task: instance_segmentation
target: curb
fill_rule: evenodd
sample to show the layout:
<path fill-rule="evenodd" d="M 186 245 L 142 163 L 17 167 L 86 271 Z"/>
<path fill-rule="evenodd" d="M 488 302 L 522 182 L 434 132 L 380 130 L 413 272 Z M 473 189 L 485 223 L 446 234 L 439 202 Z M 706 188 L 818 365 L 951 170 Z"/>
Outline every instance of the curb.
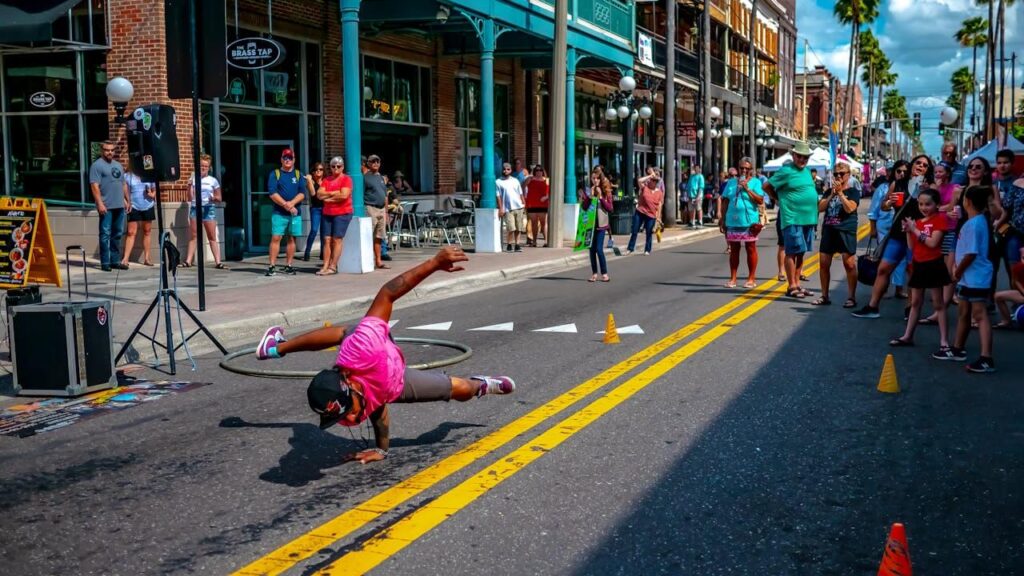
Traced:
<path fill-rule="evenodd" d="M 276 312 L 255 315 L 239 320 L 206 325 L 229 351 L 236 351 L 255 344 L 268 326 L 277 325 L 294 328 L 321 324 L 325 318 L 346 318 L 358 316 L 365 312 L 374 299 L 375 294 Z M 565 256 L 559 256 L 548 260 L 434 282 L 414 288 L 395 306 L 395 310 L 475 292 L 495 286 L 589 265 L 589 257 L 585 251 Z M 662 242 L 654 244 L 654 251 L 697 242 L 719 233 L 717 225 L 679 235 L 663 238 Z M 201 333 L 189 342 L 189 352 L 194 356 L 205 355 L 218 349 Z M 150 346 L 139 347 L 133 346 L 139 355 L 137 363 L 155 360 Z M 176 344 L 180 344 L 180 334 L 175 333 Z M 115 351 L 119 349 L 123 342 L 115 342 Z M 190 322 L 186 322 L 185 329 L 190 332 Z M 159 356 L 166 363 L 166 353 Z M 178 358 L 178 364 L 184 359 Z"/>

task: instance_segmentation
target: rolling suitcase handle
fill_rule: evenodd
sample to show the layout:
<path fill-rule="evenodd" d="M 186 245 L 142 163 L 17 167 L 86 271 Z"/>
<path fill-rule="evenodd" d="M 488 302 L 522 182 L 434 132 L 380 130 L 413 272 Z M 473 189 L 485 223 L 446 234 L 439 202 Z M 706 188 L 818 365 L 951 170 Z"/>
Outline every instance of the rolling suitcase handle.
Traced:
<path fill-rule="evenodd" d="M 82 256 L 82 261 L 83 275 L 85 287 L 85 299 L 89 300 L 89 290 L 87 274 L 86 255 L 85 249 L 79 245 L 74 245 L 66 247 L 66 263 L 68 282 L 68 301 L 72 302 L 72 290 L 70 259 L 70 253 L 74 251 L 76 252 L 80 252 Z"/>

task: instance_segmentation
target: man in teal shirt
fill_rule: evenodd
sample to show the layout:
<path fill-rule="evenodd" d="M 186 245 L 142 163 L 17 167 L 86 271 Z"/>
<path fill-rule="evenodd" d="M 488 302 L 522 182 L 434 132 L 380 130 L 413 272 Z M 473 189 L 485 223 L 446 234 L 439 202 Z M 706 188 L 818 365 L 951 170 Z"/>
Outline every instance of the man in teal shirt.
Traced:
<path fill-rule="evenodd" d="M 793 160 L 780 168 L 764 186 L 765 192 L 777 201 L 785 253 L 784 267 L 788 283 L 787 296 L 805 298 L 814 294 L 801 286 L 799 272 L 803 265 L 804 254 L 812 250 L 814 232 L 818 217 L 818 197 L 815 184 L 807 165 L 811 152 L 807 144 L 800 141 L 791 152 Z"/>
<path fill-rule="evenodd" d="M 703 218 L 701 205 L 704 194 L 705 184 L 705 179 L 701 171 L 701 166 L 695 165 L 692 169 L 691 175 L 687 182 L 687 194 L 689 206 L 690 223 L 688 228 L 692 229 L 703 226 Z"/>

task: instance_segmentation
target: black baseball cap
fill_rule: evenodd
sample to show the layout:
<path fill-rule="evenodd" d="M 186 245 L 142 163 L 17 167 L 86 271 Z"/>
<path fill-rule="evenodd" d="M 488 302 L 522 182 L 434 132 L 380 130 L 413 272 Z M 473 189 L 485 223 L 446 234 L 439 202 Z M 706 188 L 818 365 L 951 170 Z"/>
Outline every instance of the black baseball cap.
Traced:
<path fill-rule="evenodd" d="M 344 376 L 338 368 L 324 369 L 315 375 L 307 389 L 307 398 L 311 409 L 320 415 L 320 429 L 326 429 L 342 418 L 351 408 L 353 404 L 352 394 Z"/>

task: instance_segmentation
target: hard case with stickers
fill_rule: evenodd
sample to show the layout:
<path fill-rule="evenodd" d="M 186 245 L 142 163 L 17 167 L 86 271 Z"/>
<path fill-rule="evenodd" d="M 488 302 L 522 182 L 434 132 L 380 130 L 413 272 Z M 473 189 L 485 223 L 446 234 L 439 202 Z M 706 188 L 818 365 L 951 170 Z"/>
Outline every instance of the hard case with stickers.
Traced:
<path fill-rule="evenodd" d="M 113 359 L 109 300 L 25 305 L 12 308 L 12 331 L 11 352 L 14 366 L 13 383 L 19 395 L 65 396 L 70 397 L 115 386 L 117 382 Z"/>
<path fill-rule="evenodd" d="M 107 300 L 89 300 L 85 253 L 79 246 L 68 247 L 66 255 L 68 270 L 68 302 L 25 305 L 11 308 L 11 356 L 14 368 L 13 380 L 15 392 L 21 395 L 44 396 L 77 396 L 90 392 L 114 387 L 117 383 L 114 361 L 112 335 L 111 302 Z M 71 302 L 70 252 L 81 251 L 86 301 Z"/>

